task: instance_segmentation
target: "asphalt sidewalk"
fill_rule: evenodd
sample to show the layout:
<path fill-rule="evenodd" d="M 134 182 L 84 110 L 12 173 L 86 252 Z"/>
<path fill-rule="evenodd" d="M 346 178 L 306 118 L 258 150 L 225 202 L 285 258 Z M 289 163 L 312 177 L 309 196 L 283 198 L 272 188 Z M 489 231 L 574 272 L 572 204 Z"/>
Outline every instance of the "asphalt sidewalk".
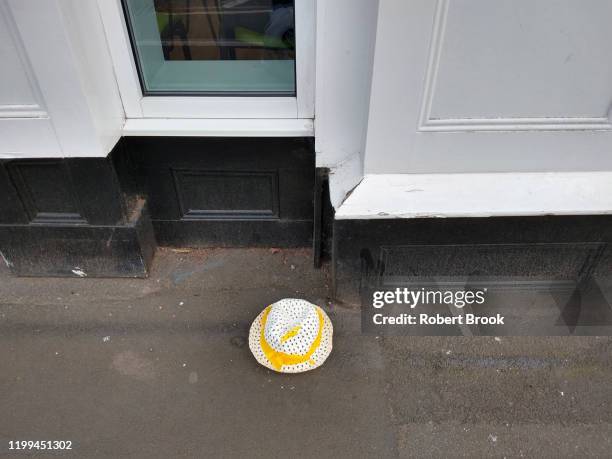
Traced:
<path fill-rule="evenodd" d="M 327 271 L 313 269 L 310 251 L 261 249 L 181 251 L 160 249 L 149 280 L 53 279 L 15 279 L 0 269 L 0 457 L 158 458 L 193 457 L 373 457 L 612 457 L 612 338 L 381 338 L 361 335 L 358 308 L 330 303 Z M 302 375 L 280 375 L 259 366 L 250 354 L 246 340 L 250 323 L 263 307 L 283 297 L 305 298 L 326 308 L 335 326 L 333 354 L 322 368 Z M 8 451 L 9 440 L 72 440 L 72 453 Z"/>

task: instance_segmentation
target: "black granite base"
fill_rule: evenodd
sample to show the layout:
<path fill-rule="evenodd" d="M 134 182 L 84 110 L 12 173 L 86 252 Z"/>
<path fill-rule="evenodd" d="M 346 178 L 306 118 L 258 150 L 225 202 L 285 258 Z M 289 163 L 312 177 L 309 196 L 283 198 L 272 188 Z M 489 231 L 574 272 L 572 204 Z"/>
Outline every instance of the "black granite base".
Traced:
<path fill-rule="evenodd" d="M 423 219 L 335 220 L 333 236 L 333 273 L 336 299 L 359 304 L 362 288 L 385 288 L 412 283 L 416 285 L 433 284 L 438 285 L 458 283 L 504 288 L 550 289 L 563 286 L 571 288 L 584 282 L 591 276 L 612 277 L 612 259 L 609 248 L 612 237 L 612 215 L 596 216 L 566 216 Z"/>
<path fill-rule="evenodd" d="M 152 225 L 143 200 L 139 200 L 128 206 L 129 216 L 125 224 L 105 226 L 93 225 L 0 225 L 0 252 L 11 272 L 17 276 L 48 277 L 127 277 L 140 278 L 147 277 L 156 246 Z"/>
<path fill-rule="evenodd" d="M 180 247 L 310 247 L 313 243 L 315 172 L 315 154 L 313 138 L 196 138 L 174 137 L 127 137 L 122 140 L 111 156 L 121 182 L 122 189 L 131 194 L 146 196 L 157 239 L 161 245 Z"/>
<path fill-rule="evenodd" d="M 313 246 L 315 184 L 316 176 L 313 138 L 215 138 L 134 137 L 121 139 L 107 158 L 0 159 L 0 251 L 14 274 L 23 276 L 145 277 L 157 242 L 166 246 L 191 247 L 309 247 Z M 324 212 L 319 202 L 319 214 L 316 238 L 317 253 L 324 252 Z M 317 195 L 320 201 L 326 196 L 324 190 Z"/>
<path fill-rule="evenodd" d="M 21 276 L 118 277 L 146 277 L 156 246 L 154 232 L 144 199 L 135 197 L 127 198 L 120 186 L 114 167 L 107 158 L 55 158 L 51 159 L 20 159 L 0 161 L 0 252 L 13 274 Z"/>

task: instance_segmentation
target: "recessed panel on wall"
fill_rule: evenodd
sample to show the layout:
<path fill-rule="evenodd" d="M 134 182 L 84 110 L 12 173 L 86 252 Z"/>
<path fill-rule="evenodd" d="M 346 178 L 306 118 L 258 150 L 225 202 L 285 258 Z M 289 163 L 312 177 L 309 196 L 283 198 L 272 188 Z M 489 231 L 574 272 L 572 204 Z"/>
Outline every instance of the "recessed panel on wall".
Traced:
<path fill-rule="evenodd" d="M 450 130 L 467 125 L 492 125 L 510 128 L 518 124 L 530 125 L 547 124 L 560 128 L 609 127 L 608 112 L 612 96 L 612 63 L 608 46 L 602 44 L 612 42 L 612 30 L 609 23 L 612 13 L 612 3 L 606 0 L 543 0 L 539 1 L 517 0 L 440 0 L 435 20 L 424 102 L 423 126 Z"/>
<path fill-rule="evenodd" d="M 60 150 L 39 85 L 24 43 L 10 6 L 7 2 L 0 2 L 0 142 L 0 157 L 37 156 L 59 156 Z"/>
<path fill-rule="evenodd" d="M 611 170 L 612 114 L 612 60 L 610 56 L 612 4 L 609 0 L 388 0 L 380 2 L 365 162 L 365 174 L 575 171 Z"/>
<path fill-rule="evenodd" d="M 41 95 L 24 47 L 14 22 L 8 6 L 0 4 L 0 56 L 2 56 L 2 72 L 0 72 L 0 118 L 9 117 L 28 117 L 45 116 L 46 112 L 43 106 Z"/>
<path fill-rule="evenodd" d="M 222 219 L 267 219 L 279 217 L 278 192 L 278 176 L 276 172 L 201 171 L 194 170 L 174 170 L 173 172 L 183 220 Z"/>
<path fill-rule="evenodd" d="M 126 137 L 112 157 L 123 186 L 134 194 L 145 196 L 156 233 L 157 242 L 163 246 L 199 247 L 305 247 L 312 243 L 314 221 L 315 157 L 312 139 L 304 138 Z"/>
<path fill-rule="evenodd" d="M 530 289 L 560 287 L 577 283 L 588 272 L 591 265 L 596 264 L 605 244 L 599 243 L 550 243 L 516 244 L 469 244 L 457 245 L 449 244 L 384 246 L 380 248 L 379 262 L 380 268 L 378 283 L 385 286 L 399 284 L 406 282 L 434 282 L 442 285 L 465 282 L 485 284 L 489 287 L 517 289 L 526 288 Z"/>
<path fill-rule="evenodd" d="M 81 206 L 73 185 L 67 165 L 61 160 L 39 160 L 9 163 L 8 168 L 12 181 L 19 195 L 23 207 L 31 223 L 86 224 L 87 220 L 82 216 Z"/>

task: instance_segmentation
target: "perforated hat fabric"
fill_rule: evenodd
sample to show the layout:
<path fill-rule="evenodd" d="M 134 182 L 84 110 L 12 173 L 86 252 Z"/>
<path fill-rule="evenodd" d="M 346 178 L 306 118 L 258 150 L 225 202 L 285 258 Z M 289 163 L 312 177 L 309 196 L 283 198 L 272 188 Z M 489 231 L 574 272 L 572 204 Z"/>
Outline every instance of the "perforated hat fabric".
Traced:
<path fill-rule="evenodd" d="M 249 347 L 257 361 L 264 366 L 275 371 L 285 373 L 298 373 L 314 369 L 322 365 L 332 351 L 333 326 L 327 314 L 319 307 L 301 299 L 284 299 L 265 308 L 257 317 L 251 326 L 249 336 Z"/>

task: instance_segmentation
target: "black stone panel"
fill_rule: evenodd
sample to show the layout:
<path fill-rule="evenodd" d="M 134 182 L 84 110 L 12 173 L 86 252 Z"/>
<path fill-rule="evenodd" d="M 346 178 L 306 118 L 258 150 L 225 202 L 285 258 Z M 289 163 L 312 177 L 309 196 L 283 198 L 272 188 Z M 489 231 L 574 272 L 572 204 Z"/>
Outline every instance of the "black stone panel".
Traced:
<path fill-rule="evenodd" d="M 309 138 L 220 138 L 130 137 L 124 139 L 113 157 L 123 188 L 134 194 L 146 196 L 159 243 L 170 246 L 208 247 L 213 246 L 260 246 L 303 247 L 312 245 L 314 212 L 315 160 L 313 140 Z"/>
<path fill-rule="evenodd" d="M 28 216 L 15 186 L 11 180 L 8 171 L 5 166 L 6 162 L 0 161 L 0 224 L 15 223 L 25 224 L 29 222 Z"/>
<path fill-rule="evenodd" d="M 395 279 L 412 277 L 439 278 L 449 278 L 465 276 L 494 279 L 504 277 L 544 282 L 557 281 L 570 281 L 580 278 L 585 266 L 598 255 L 605 244 L 599 243 L 573 243 L 501 244 L 477 244 L 411 245 L 381 246 L 376 261 L 383 268 L 379 273 L 381 284 L 395 285 Z"/>
<path fill-rule="evenodd" d="M 117 224 L 125 220 L 126 213 L 125 204 L 112 163 L 107 158 L 79 158 L 59 159 L 29 159 L 7 160 L 0 163 L 0 223 L 10 224 L 15 223 L 77 225 L 94 224 Z"/>
<path fill-rule="evenodd" d="M 68 225 L 0 225 L 0 252 L 12 273 L 19 276 L 70 277 L 146 277 L 155 249 L 155 243 L 151 226 L 143 201 L 134 203 L 129 221 L 120 226 Z"/>
<path fill-rule="evenodd" d="M 177 197 L 183 220 L 232 219 L 279 219 L 278 175 L 276 171 L 264 172 L 202 171 L 173 169 Z"/>
<path fill-rule="evenodd" d="M 540 217 L 522 217 L 429 219 L 335 220 L 334 225 L 333 264 L 336 296 L 345 301 L 358 302 L 360 288 L 364 285 L 386 288 L 406 282 L 435 278 L 438 284 L 462 278 L 492 286 L 547 288 L 556 285 L 576 285 L 589 276 L 610 276 L 612 272 L 612 258 L 609 248 L 612 237 L 612 216 L 544 216 Z"/>
<path fill-rule="evenodd" d="M 20 276 L 67 276 L 80 277 L 80 273 L 89 277 L 145 277 L 156 246 L 152 225 L 142 199 L 131 198 L 129 207 L 122 191 L 112 163 L 108 158 L 58 158 L 54 159 L 17 159 L 0 161 L 0 251 L 12 272 Z"/>
<path fill-rule="evenodd" d="M 304 241 L 309 241 L 312 237 L 312 222 L 304 221 L 260 221 L 256 220 L 235 222 L 235 220 L 210 220 L 205 222 L 193 220 L 169 221 L 155 220 L 153 224 L 158 243 L 162 246 L 191 247 L 275 247 L 296 248 L 304 246 Z"/>
<path fill-rule="evenodd" d="M 78 195 L 82 210 L 88 223 L 94 225 L 117 224 L 127 220 L 127 206 L 116 172 L 112 163 L 109 158 L 70 158 L 65 160 L 69 168 L 73 185 Z"/>
<path fill-rule="evenodd" d="M 80 199 L 75 190 L 67 163 L 61 159 L 50 160 L 42 159 L 37 160 L 12 161 L 6 165 L 10 177 L 18 192 L 21 203 L 26 212 L 30 223 L 63 223 L 86 224 L 87 222 L 80 204 Z"/>

